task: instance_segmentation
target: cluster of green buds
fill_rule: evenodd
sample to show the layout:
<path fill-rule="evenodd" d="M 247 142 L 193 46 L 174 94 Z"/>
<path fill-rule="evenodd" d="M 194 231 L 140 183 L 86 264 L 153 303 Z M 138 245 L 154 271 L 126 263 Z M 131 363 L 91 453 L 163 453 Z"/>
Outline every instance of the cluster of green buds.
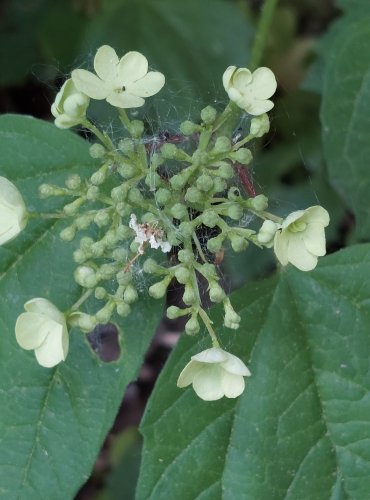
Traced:
<path fill-rule="evenodd" d="M 126 317 L 139 297 L 135 276 L 138 268 L 151 276 L 150 296 L 159 299 L 165 297 L 169 285 L 175 280 L 183 286 L 184 307 L 170 306 L 166 315 L 171 319 L 186 316 L 185 332 L 191 335 L 199 334 L 203 324 L 211 337 L 212 348 L 197 355 L 177 381 L 180 388 L 192 384 L 198 395 L 206 400 L 238 396 L 244 389 L 244 377 L 250 374 L 243 362 L 220 348 L 212 323 L 200 300 L 199 277 L 206 281 L 210 301 L 224 305 L 224 327 L 237 330 L 241 320 L 221 285 L 218 270 L 219 255 L 229 246 L 236 252 L 244 252 L 250 243 L 262 248 L 274 246 L 277 258 L 284 266 L 289 262 L 304 270 L 311 270 L 317 264 L 317 257 L 325 253 L 325 227 L 329 221 L 328 213 L 320 206 L 294 212 L 284 220 L 268 212 L 268 199 L 262 194 L 256 195 L 248 179 L 252 154 L 247 144 L 269 132 L 269 119 L 266 113 L 274 105 L 269 99 L 276 91 L 276 80 L 269 68 L 260 68 L 253 73 L 245 68 L 228 67 L 222 81 L 231 101 L 222 112 L 208 106 L 201 111 L 198 122 L 184 121 L 179 128 L 179 135 L 159 137 L 155 153 L 142 121 L 130 119 L 125 109 L 143 106 L 145 98 L 155 94 L 163 87 L 165 79 L 161 73 L 148 71 L 147 59 L 139 52 L 130 52 L 120 59 L 111 47 L 103 46 L 97 52 L 94 62 L 96 74 L 82 69 L 73 70 L 71 79 L 64 84 L 52 107 L 55 123 L 60 129 L 80 124 L 93 133 L 98 141 L 90 146 L 90 153 L 99 166 L 88 178 L 82 179 L 77 175 L 69 175 L 64 186 L 40 185 L 40 195 L 44 198 L 55 196 L 69 197 L 68 201 L 56 216 L 65 218 L 69 222 L 59 235 L 63 241 L 71 241 L 79 234 L 79 247 L 74 253 L 76 282 L 81 286 L 81 298 L 64 316 L 44 299 L 33 299 L 25 305 L 26 310 L 17 321 L 16 334 L 19 344 L 26 349 L 34 349 L 39 363 L 45 366 L 52 366 L 65 359 L 68 351 L 67 323 L 88 333 L 98 324 L 114 321 L 115 315 Z M 87 119 L 86 114 L 90 99 L 103 99 L 116 108 L 123 126 L 122 138 L 115 141 Z M 44 343 L 51 332 L 36 336 L 32 332 L 32 311 L 36 306 L 47 322 L 54 321 L 57 340 L 49 353 Z M 235 139 L 233 133 L 242 112 L 250 116 L 246 133 Z M 209 382 L 209 368 L 219 370 L 224 382 L 221 388 Z M 260 227 L 250 228 L 239 222 L 249 213 L 263 222 Z M 101 306 L 92 315 L 83 311 L 90 297 L 95 297 Z M 18 232 L 13 227 L 9 233 L 13 238 Z M 22 221 L 28 219 L 22 211 Z M 16 222 L 21 229 L 26 224 Z"/>

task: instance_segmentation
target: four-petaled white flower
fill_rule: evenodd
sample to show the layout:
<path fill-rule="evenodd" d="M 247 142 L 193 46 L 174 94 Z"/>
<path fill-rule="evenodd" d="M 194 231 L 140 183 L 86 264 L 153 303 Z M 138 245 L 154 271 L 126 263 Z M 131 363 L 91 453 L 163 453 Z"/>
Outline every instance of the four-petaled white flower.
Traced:
<path fill-rule="evenodd" d="M 26 206 L 20 193 L 13 183 L 4 177 L 0 177 L 0 245 L 1 245 L 15 238 L 26 226 L 28 217 Z"/>
<path fill-rule="evenodd" d="M 40 298 L 34 298 L 24 304 L 26 312 L 21 314 L 16 321 L 15 329 L 16 339 L 18 343 L 23 349 L 30 350 L 34 350 L 37 361 L 40 365 L 48 368 L 52 367 L 65 360 L 68 352 L 69 343 L 69 339 L 65 316 L 51 302 L 46 299 Z"/>
<path fill-rule="evenodd" d="M 135 231 L 136 235 L 134 242 L 140 243 L 139 253 L 144 253 L 144 243 L 149 242 L 151 248 L 157 249 L 161 248 L 162 252 L 166 253 L 171 250 L 171 244 L 167 241 L 163 240 L 164 234 L 163 230 L 147 223 L 141 224 L 137 224 L 137 218 L 135 214 L 131 214 L 130 218 L 129 227 Z"/>
<path fill-rule="evenodd" d="M 325 228 L 329 223 L 330 218 L 328 213 L 322 206 L 312 206 L 305 210 L 296 211 L 287 216 L 275 234 L 274 241 L 274 250 L 277 257 L 281 264 L 286 266 L 289 262 L 302 271 L 309 271 L 315 268 L 317 264 L 318 256 L 322 256 L 326 254 Z"/>
<path fill-rule="evenodd" d="M 177 382 L 178 387 L 183 388 L 192 384 L 197 395 L 202 399 L 208 401 L 218 400 L 224 396 L 231 398 L 237 398 L 244 390 L 245 386 L 244 377 L 252 375 L 242 360 L 218 347 L 214 347 L 203 351 L 191 357 L 191 361 L 185 366 L 180 375 Z"/>
<path fill-rule="evenodd" d="M 54 122 L 57 127 L 62 129 L 72 127 L 81 123 L 85 119 L 87 107 L 88 107 L 90 100 L 88 96 L 78 90 L 71 79 L 68 79 L 63 85 L 56 96 L 54 103 L 52 104 L 51 111 L 56 120 Z"/>
<path fill-rule="evenodd" d="M 108 103 L 119 108 L 130 108 L 141 107 L 145 102 L 144 98 L 149 97 L 159 92 L 165 83 L 165 78 L 163 74 L 159 72 L 148 71 L 148 62 L 144 55 L 136 51 L 128 52 L 120 60 L 114 49 L 108 45 L 104 45 L 98 49 L 94 59 L 94 66 L 97 76 L 91 72 L 81 69 L 74 70 L 71 75 L 74 83 L 78 90 L 84 93 L 90 97 L 99 100 L 106 99 Z"/>
<path fill-rule="evenodd" d="M 231 101 L 235 102 L 239 107 L 243 109 L 251 115 L 257 116 L 267 112 L 273 108 L 274 104 L 268 99 L 276 92 L 277 84 L 274 74 L 269 68 L 263 67 L 258 68 L 252 73 L 248 68 L 238 68 L 234 66 L 229 66 L 223 74 L 223 85 Z"/>

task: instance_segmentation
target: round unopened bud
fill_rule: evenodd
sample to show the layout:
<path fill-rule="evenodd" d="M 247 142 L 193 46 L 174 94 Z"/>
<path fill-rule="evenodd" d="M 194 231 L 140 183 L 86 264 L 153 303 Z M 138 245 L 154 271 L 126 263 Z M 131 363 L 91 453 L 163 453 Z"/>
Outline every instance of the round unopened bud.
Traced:
<path fill-rule="evenodd" d="M 132 164 L 127 162 L 121 162 L 117 169 L 118 173 L 125 179 L 129 179 L 136 175 L 137 171 L 138 171 L 135 165 Z"/>
<path fill-rule="evenodd" d="M 104 237 L 104 243 L 108 248 L 112 248 L 116 246 L 119 240 L 119 237 L 116 231 L 112 229 L 107 231 Z"/>
<path fill-rule="evenodd" d="M 138 299 L 138 293 L 135 288 L 131 285 L 128 285 L 125 290 L 124 293 L 123 297 L 124 301 L 128 304 L 131 304 L 137 301 Z"/>
<path fill-rule="evenodd" d="M 107 176 L 107 169 L 105 168 L 101 169 L 100 169 L 96 172 L 90 177 L 90 181 L 93 185 L 97 186 L 102 184 L 105 180 Z"/>
<path fill-rule="evenodd" d="M 121 186 L 114 187 L 111 191 L 111 196 L 112 200 L 117 203 L 125 201 L 128 193 L 129 188 L 126 184 L 122 184 Z"/>
<path fill-rule="evenodd" d="M 42 198 L 46 198 L 50 196 L 54 196 L 59 194 L 63 194 L 62 190 L 55 188 L 55 187 L 48 184 L 41 184 L 38 188 L 38 192 L 40 197 Z"/>
<path fill-rule="evenodd" d="M 94 221 L 97 226 L 99 227 L 103 227 L 109 224 L 111 220 L 111 219 L 110 215 L 108 211 L 104 209 L 97 211 L 94 217 Z"/>
<path fill-rule="evenodd" d="M 85 214 L 75 219 L 75 224 L 79 231 L 85 229 L 91 224 L 92 220 L 92 216 L 87 214 Z"/>
<path fill-rule="evenodd" d="M 175 159 L 177 156 L 178 152 L 178 148 L 173 144 L 169 143 L 165 143 L 161 148 L 161 154 L 163 158 L 168 159 Z"/>
<path fill-rule="evenodd" d="M 126 262 L 128 258 L 128 251 L 126 248 L 120 247 L 115 249 L 114 249 L 112 253 L 112 257 L 116 262 L 121 263 Z"/>
<path fill-rule="evenodd" d="M 173 247 L 180 245 L 183 240 L 183 236 L 185 236 L 180 233 L 180 231 L 168 231 L 166 235 L 167 237 L 167 242 Z"/>
<path fill-rule="evenodd" d="M 156 225 L 158 221 L 158 218 L 151 212 L 145 212 L 141 218 L 142 223 L 146 223 L 150 225 Z"/>
<path fill-rule="evenodd" d="M 126 272 L 123 270 L 116 274 L 117 283 L 121 286 L 127 286 L 132 281 L 133 277 L 131 273 L 131 272 L 126 271 Z"/>
<path fill-rule="evenodd" d="M 89 149 L 89 153 L 91 157 L 96 159 L 103 158 L 106 153 L 104 146 L 98 143 L 94 143 L 96 144 L 92 144 Z"/>
<path fill-rule="evenodd" d="M 79 175 L 75 174 L 70 174 L 65 181 L 65 184 L 68 189 L 75 190 L 80 188 L 81 184 L 81 178 Z"/>
<path fill-rule="evenodd" d="M 131 310 L 131 308 L 128 303 L 122 302 L 118 303 L 116 309 L 117 310 L 117 314 L 122 317 L 126 317 L 130 314 Z"/>
<path fill-rule="evenodd" d="M 156 191 L 155 196 L 156 202 L 160 205 L 165 205 L 170 201 L 171 197 L 171 193 L 168 189 L 162 188 L 161 188 Z"/>
<path fill-rule="evenodd" d="M 170 211 L 173 217 L 179 220 L 181 220 L 187 217 L 188 213 L 186 205 L 180 203 L 176 203 L 176 204 L 172 206 Z"/>
<path fill-rule="evenodd" d="M 134 241 L 132 241 L 130 245 L 130 250 L 132 253 L 137 254 L 141 245 L 141 243 Z"/>
<path fill-rule="evenodd" d="M 278 224 L 270 220 L 265 220 L 261 227 L 259 232 L 257 235 L 257 241 L 268 246 L 272 246 L 274 237 L 276 232 L 279 228 Z"/>
<path fill-rule="evenodd" d="M 244 238 L 238 235 L 230 233 L 229 238 L 231 242 L 232 249 L 236 252 L 240 252 L 245 250 L 246 249 L 248 245 L 248 241 Z"/>
<path fill-rule="evenodd" d="M 200 203 L 204 200 L 204 196 L 200 190 L 193 186 L 187 189 L 185 196 L 185 200 L 186 200 L 190 203 Z"/>
<path fill-rule="evenodd" d="M 225 306 L 225 309 L 224 326 L 231 329 L 238 329 L 241 319 L 239 315 L 234 311 L 231 305 L 231 304 L 227 306 Z"/>
<path fill-rule="evenodd" d="M 194 260 L 194 256 L 192 252 L 188 250 L 183 249 L 178 252 L 178 260 L 183 263 L 186 264 L 192 264 Z"/>
<path fill-rule="evenodd" d="M 267 209 L 268 207 L 268 199 L 265 195 L 261 194 L 255 197 L 248 200 L 250 204 L 251 208 L 252 208 L 257 211 L 263 211 Z"/>
<path fill-rule="evenodd" d="M 104 287 L 99 286 L 99 287 L 96 288 L 94 294 L 95 294 L 95 298 L 99 300 L 103 300 L 104 299 L 108 296 L 108 292 L 106 291 Z"/>
<path fill-rule="evenodd" d="M 83 204 L 84 200 L 83 198 L 77 198 L 77 199 L 70 203 L 65 205 L 63 208 L 64 213 L 69 216 L 73 216 L 76 215 L 77 212 L 81 205 Z"/>
<path fill-rule="evenodd" d="M 218 193 L 222 192 L 226 189 L 227 185 L 225 181 L 221 178 L 220 177 L 216 177 L 214 180 L 214 190 L 213 188 L 214 193 Z"/>
<path fill-rule="evenodd" d="M 166 294 L 168 285 L 169 284 L 168 279 L 166 279 L 150 286 L 148 291 L 150 296 L 156 299 L 158 299 L 162 298 Z"/>
<path fill-rule="evenodd" d="M 158 272 L 161 268 L 155 260 L 151 258 L 147 258 L 149 259 L 146 259 L 143 265 L 143 271 L 149 274 L 154 274 Z"/>
<path fill-rule="evenodd" d="M 252 160 L 253 156 L 250 150 L 246 148 L 240 148 L 229 156 L 234 160 L 244 165 L 248 165 Z"/>
<path fill-rule="evenodd" d="M 239 220 L 242 218 L 243 214 L 243 210 L 242 206 L 236 203 L 231 205 L 227 208 L 227 216 L 232 219 L 235 220 Z"/>
<path fill-rule="evenodd" d="M 94 240 L 90 237 L 86 236 L 80 239 L 80 247 L 83 251 L 88 252 L 94 242 Z"/>
<path fill-rule="evenodd" d="M 90 248 L 91 255 L 96 258 L 100 257 L 104 254 L 106 247 L 105 242 L 103 241 L 100 241 L 93 243 Z"/>
<path fill-rule="evenodd" d="M 191 274 L 189 270 L 185 267 L 181 267 L 175 270 L 175 276 L 177 280 L 180 284 L 185 284 L 191 280 Z"/>
<path fill-rule="evenodd" d="M 182 237 L 185 238 L 191 237 L 194 231 L 194 229 L 192 224 L 193 223 L 185 221 L 187 222 L 182 222 L 179 227 L 179 231 Z"/>
<path fill-rule="evenodd" d="M 117 266 L 114 264 L 110 264 L 106 263 L 106 264 L 101 265 L 96 274 L 99 280 L 100 279 L 105 280 L 109 280 L 113 278 L 116 274 L 117 270 Z"/>
<path fill-rule="evenodd" d="M 255 137 L 261 137 L 268 132 L 270 128 L 270 124 L 268 115 L 265 113 L 261 115 L 253 118 L 252 117 L 250 128 L 250 134 L 254 136 Z"/>
<path fill-rule="evenodd" d="M 121 224 L 121 225 L 118 226 L 116 230 L 116 235 L 119 240 L 124 240 L 132 236 L 132 229 L 127 226 Z"/>
<path fill-rule="evenodd" d="M 235 175 L 233 167 L 228 163 L 226 162 L 220 162 L 221 164 L 217 171 L 217 175 L 223 179 L 229 179 L 233 177 Z"/>
<path fill-rule="evenodd" d="M 90 255 L 86 255 L 86 254 L 83 250 L 79 249 L 76 249 L 73 253 L 73 259 L 77 264 L 81 264 L 85 262 L 89 257 L 90 259 Z"/>
<path fill-rule="evenodd" d="M 86 198 L 90 201 L 95 201 L 98 197 L 100 193 L 98 186 L 90 186 L 87 191 L 86 194 Z"/>
<path fill-rule="evenodd" d="M 201 271 L 203 275 L 208 281 L 217 280 L 218 276 L 216 268 L 213 264 L 207 263 L 206 263 L 202 265 Z"/>
<path fill-rule="evenodd" d="M 214 228 L 218 223 L 219 221 L 219 217 L 217 213 L 213 210 L 212 209 L 208 209 L 202 214 L 201 218 L 204 225 L 210 228 Z"/>
<path fill-rule="evenodd" d="M 71 314 L 70 314 L 68 318 L 68 322 L 72 327 L 76 327 L 80 328 L 83 332 L 88 332 L 92 331 L 95 327 L 97 323 L 95 317 L 85 313 L 79 312 L 78 311 Z"/>
<path fill-rule="evenodd" d="M 187 322 L 185 325 L 185 332 L 189 335 L 196 335 L 200 330 L 200 326 L 198 320 L 196 316 L 192 316 Z"/>
<path fill-rule="evenodd" d="M 207 164 L 209 160 L 209 156 L 207 152 L 203 151 L 202 151 L 198 149 L 198 150 L 195 151 L 192 156 L 193 164 L 197 166 L 204 165 L 206 165 Z"/>
<path fill-rule="evenodd" d="M 217 303 L 221 302 L 225 299 L 226 295 L 224 291 L 221 287 L 216 281 L 212 281 L 211 283 L 210 281 L 209 292 L 210 300 L 213 302 Z"/>
<path fill-rule="evenodd" d="M 186 283 L 185 286 L 185 288 L 183 296 L 183 300 L 185 304 L 190 306 L 191 305 L 195 304 L 197 301 L 197 296 L 192 285 L 190 283 Z"/>
<path fill-rule="evenodd" d="M 199 125 L 188 120 L 183 122 L 182 122 L 180 126 L 180 130 L 183 135 L 187 136 L 200 132 L 203 128 Z"/>
<path fill-rule="evenodd" d="M 119 150 L 125 154 L 129 156 L 134 152 L 134 143 L 131 139 L 127 138 L 126 138 L 119 140 L 118 146 Z"/>
<path fill-rule="evenodd" d="M 169 319 L 175 319 L 179 317 L 183 316 L 183 309 L 180 308 L 176 306 L 169 306 L 167 309 L 166 314 Z"/>
<path fill-rule="evenodd" d="M 171 177 L 170 182 L 171 185 L 173 189 L 178 190 L 182 190 L 186 184 L 188 179 L 187 175 L 185 175 L 182 173 L 178 174 L 177 174 Z"/>
<path fill-rule="evenodd" d="M 213 179 L 208 175 L 207 175 L 204 174 L 197 178 L 196 184 L 197 188 L 202 191 L 210 191 L 213 187 L 214 186 Z"/>
<path fill-rule="evenodd" d="M 132 136 L 136 139 L 140 139 L 144 132 L 144 125 L 143 121 L 139 120 L 132 120 L 130 126 L 130 132 Z"/>
<path fill-rule="evenodd" d="M 218 137 L 215 143 L 212 153 L 216 153 L 217 154 L 222 153 L 226 153 L 230 151 L 232 146 L 231 141 L 228 137 L 224 136 L 219 136 L 221 137 Z"/>
<path fill-rule="evenodd" d="M 207 106 L 201 110 L 201 118 L 203 122 L 207 125 L 213 124 L 216 119 L 217 115 L 217 113 L 216 109 L 211 106 Z"/>
<path fill-rule="evenodd" d="M 64 241 L 72 241 L 74 238 L 76 234 L 76 228 L 73 226 L 69 226 L 61 231 L 59 234 L 60 238 Z"/>
<path fill-rule="evenodd" d="M 222 247 L 224 239 L 224 235 L 221 234 L 217 236 L 208 240 L 207 245 L 208 250 L 212 252 L 213 253 L 217 253 Z"/>
<path fill-rule="evenodd" d="M 78 266 L 75 271 L 74 276 L 76 282 L 82 286 L 86 288 L 94 288 L 98 282 L 94 269 L 88 266 Z"/>

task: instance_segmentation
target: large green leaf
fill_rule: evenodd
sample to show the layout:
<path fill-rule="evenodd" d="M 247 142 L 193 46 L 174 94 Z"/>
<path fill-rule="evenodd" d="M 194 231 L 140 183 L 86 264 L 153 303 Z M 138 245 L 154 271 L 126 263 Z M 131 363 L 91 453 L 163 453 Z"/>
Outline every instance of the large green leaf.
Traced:
<path fill-rule="evenodd" d="M 368 167 L 368 160 L 370 153 L 370 144 L 368 139 L 370 134 L 370 62 L 368 56 L 370 49 L 370 10 L 368 2 L 363 2 L 364 8 L 360 17 L 360 10 L 348 18 L 344 17 L 335 28 L 328 43 L 323 46 L 327 64 L 324 79 L 323 98 L 321 115 L 323 127 L 323 140 L 329 175 L 332 184 L 354 212 L 356 217 L 359 237 L 368 239 L 370 235 L 370 206 L 367 200 L 370 187 L 370 171 Z"/>
<path fill-rule="evenodd" d="M 235 401 L 226 399 L 208 403 L 198 399 L 192 389 L 181 390 L 176 388 L 176 379 L 191 355 L 205 348 L 209 343 L 206 339 L 183 338 L 172 355 L 156 386 L 142 425 L 145 443 L 137 498 L 219 499 L 309 499 L 322 500 L 347 498 L 361 500 L 368 498 L 370 487 L 370 334 L 370 282 L 369 277 L 370 245 L 359 245 L 325 258 L 314 272 L 302 273 L 292 268 L 283 271 L 277 277 L 240 290 L 234 294 L 233 300 L 242 318 L 242 328 L 235 334 L 223 331 L 219 309 L 213 316 L 225 348 L 241 357 L 250 367 L 252 375 L 242 396 Z"/>
<path fill-rule="evenodd" d="M 45 369 L 38 365 L 32 352 L 23 351 L 15 342 L 14 325 L 17 317 L 22 311 L 24 301 L 36 296 L 47 297 L 63 311 L 79 296 L 79 287 L 74 283 L 72 253 L 75 246 L 62 243 L 57 236 L 62 226 L 51 222 L 44 224 L 30 223 L 22 236 L 1 249 L 0 256 L 0 329 L 0 497 L 8 499 L 61 499 L 72 498 L 79 487 L 87 478 L 102 442 L 113 421 L 126 386 L 136 375 L 161 313 L 161 306 L 144 296 L 136 306 L 131 316 L 121 322 L 121 356 L 118 361 L 108 364 L 101 362 L 92 352 L 84 336 L 78 331 L 71 331 L 71 347 L 66 362 L 53 369 Z M 93 165 L 86 142 L 69 132 L 58 130 L 52 125 L 31 118 L 16 116 L 2 116 L 0 120 L 0 174 L 9 178 L 22 190 L 28 206 L 38 210 L 45 204 L 36 198 L 36 185 L 46 179 L 50 182 L 61 181 L 69 172 L 78 172 L 86 178 Z"/>

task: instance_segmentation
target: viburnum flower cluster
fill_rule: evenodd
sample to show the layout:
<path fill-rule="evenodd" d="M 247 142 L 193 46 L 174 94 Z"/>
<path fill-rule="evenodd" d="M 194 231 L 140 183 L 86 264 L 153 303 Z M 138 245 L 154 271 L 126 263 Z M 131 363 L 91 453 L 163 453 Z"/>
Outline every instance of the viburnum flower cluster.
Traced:
<path fill-rule="evenodd" d="M 174 281 L 183 287 L 182 300 L 184 307 L 170 305 L 166 314 L 171 320 L 186 315 L 185 333 L 197 335 L 203 325 L 211 337 L 211 347 L 193 356 L 178 378 L 177 387 L 192 386 L 199 397 L 208 401 L 239 396 L 244 390 L 246 377 L 252 375 L 243 361 L 222 349 L 210 318 L 200 299 L 199 278 L 206 282 L 210 301 L 223 306 L 225 328 L 238 330 L 242 320 L 220 284 L 219 264 L 222 253 L 230 246 L 234 252 L 245 252 L 249 244 L 272 249 L 281 265 L 291 264 L 303 271 L 313 270 L 320 256 L 325 255 L 325 230 L 330 218 L 324 207 L 316 206 L 293 212 L 284 219 L 270 213 L 266 196 L 254 192 L 248 180 L 248 170 L 253 154 L 245 145 L 269 132 L 268 112 L 273 108 L 272 98 L 277 85 L 274 75 L 269 68 L 258 68 L 253 73 L 246 68 L 228 67 L 223 76 L 223 84 L 230 101 L 222 112 L 210 106 L 201 110 L 199 122 L 184 121 L 175 135 L 165 134 L 152 146 L 144 121 L 130 118 L 125 110 L 144 106 L 146 99 L 158 93 L 165 84 L 163 73 L 150 70 L 145 56 L 132 50 L 119 59 L 114 49 L 106 45 L 98 49 L 94 59 L 94 72 L 76 68 L 59 91 L 51 109 L 57 128 L 79 126 L 89 130 L 96 138 L 89 151 L 99 166 L 84 179 L 74 173 L 68 176 L 63 187 L 43 183 L 39 189 L 41 197 L 62 196 L 70 198 L 54 216 L 67 222 L 59 235 L 64 242 L 72 241 L 80 232 L 79 245 L 73 255 L 76 266 L 74 277 L 81 289 L 81 298 L 63 313 L 46 298 L 30 298 L 16 323 L 15 330 L 17 343 L 26 350 L 33 350 L 40 365 L 51 368 L 68 358 L 69 328 L 76 327 L 87 333 L 97 326 L 128 315 L 139 297 L 135 279 L 135 265 L 139 264 L 144 273 L 152 275 L 152 283 L 148 289 L 149 296 L 159 299 L 166 295 L 169 284 Z M 28 211 L 20 193 L 10 180 L 0 177 L 0 244 L 4 244 L 17 236 L 36 215 Z M 87 118 L 91 100 L 105 100 L 116 109 L 122 124 L 121 136 L 113 138 Z M 236 137 L 233 131 L 241 115 L 247 118 L 248 127 Z M 241 222 L 248 213 L 263 223 L 245 227 Z"/>

